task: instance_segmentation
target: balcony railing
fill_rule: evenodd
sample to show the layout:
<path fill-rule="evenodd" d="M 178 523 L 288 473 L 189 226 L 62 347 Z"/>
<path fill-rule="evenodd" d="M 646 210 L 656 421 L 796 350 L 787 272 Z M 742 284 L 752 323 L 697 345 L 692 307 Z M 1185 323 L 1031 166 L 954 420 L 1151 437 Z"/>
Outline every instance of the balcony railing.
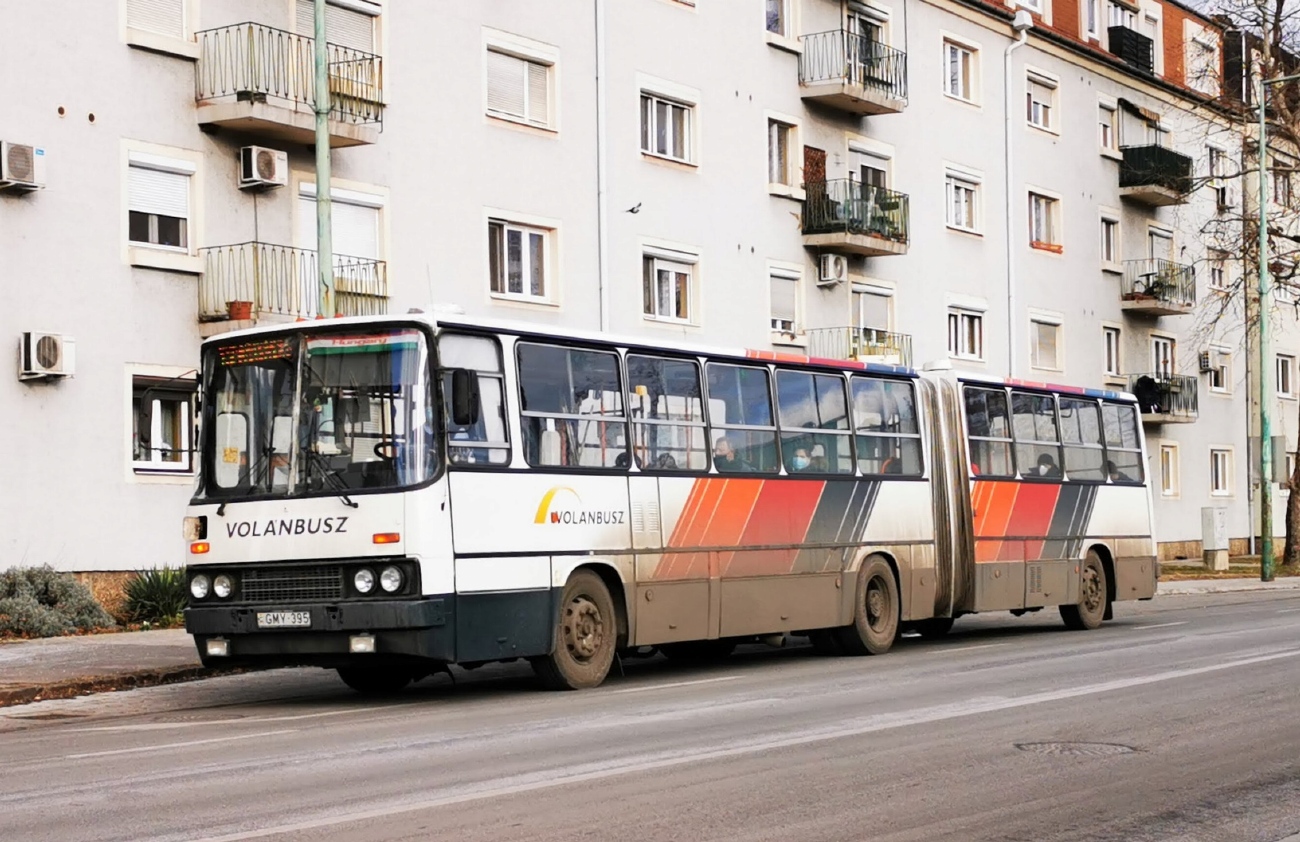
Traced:
<path fill-rule="evenodd" d="M 808 331 L 808 356 L 827 359 L 853 360 L 911 367 L 912 360 L 911 335 L 873 328 L 838 327 L 834 328 L 813 329 Z"/>
<path fill-rule="evenodd" d="M 1192 186 L 1193 163 L 1190 157 L 1158 145 L 1122 147 L 1122 161 L 1120 165 L 1119 185 L 1122 193 L 1158 205 L 1183 203 Z"/>
<path fill-rule="evenodd" d="M 1190 312 L 1196 303 L 1195 271 L 1193 266 L 1181 264 L 1162 259 L 1125 260 L 1123 277 L 1121 283 L 1121 298 L 1125 308 L 1143 310 L 1159 315 L 1172 315 Z"/>
<path fill-rule="evenodd" d="M 1122 26 L 1110 26 L 1108 30 L 1109 51 L 1130 66 L 1152 74 L 1154 67 L 1154 45 L 1152 39 L 1132 29 Z"/>
<path fill-rule="evenodd" d="M 260 242 L 247 242 L 201 249 L 206 265 L 199 282 L 198 318 L 201 322 L 233 319 L 256 319 L 263 314 L 290 317 L 314 318 L 319 312 L 317 252 Z M 336 311 L 342 315 L 381 315 L 387 312 L 388 282 L 385 261 L 335 255 Z"/>
<path fill-rule="evenodd" d="M 1137 399 L 1143 419 L 1147 421 L 1180 423 L 1194 421 L 1198 416 L 1198 380 L 1191 376 L 1159 373 L 1130 374 L 1128 389 Z"/>
<path fill-rule="evenodd" d="M 858 102 L 830 102 L 860 113 L 881 113 L 901 110 L 901 101 L 907 98 L 907 72 L 906 53 L 859 34 L 840 29 L 800 37 L 803 50 L 799 61 L 800 83 L 805 86 L 818 86 L 828 82 L 863 88 L 862 96 L 855 96 L 849 91 L 837 92 L 836 96 Z M 862 100 L 873 95 L 881 101 L 873 104 Z"/>
<path fill-rule="evenodd" d="M 884 188 L 870 186 L 851 179 L 835 179 L 804 184 L 805 198 L 802 217 L 802 230 L 804 235 L 832 234 L 849 234 L 879 238 L 905 245 L 908 241 L 909 219 L 909 198 L 906 194 Z"/>
<path fill-rule="evenodd" d="M 196 69 L 196 99 L 200 102 L 231 100 L 245 102 L 281 101 L 311 112 L 315 107 L 314 39 L 255 23 L 242 23 L 197 33 L 200 54 Z M 384 111 L 381 57 L 331 43 L 326 45 L 331 119 L 354 124 L 381 123 Z"/>

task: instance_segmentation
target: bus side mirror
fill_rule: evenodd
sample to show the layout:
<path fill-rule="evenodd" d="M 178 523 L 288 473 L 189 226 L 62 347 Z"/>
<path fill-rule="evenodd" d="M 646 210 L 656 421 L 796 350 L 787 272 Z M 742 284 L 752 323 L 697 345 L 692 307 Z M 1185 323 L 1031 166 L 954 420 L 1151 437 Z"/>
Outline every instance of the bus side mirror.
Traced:
<path fill-rule="evenodd" d="M 454 369 L 451 373 L 451 421 L 457 426 L 465 427 L 474 425 L 479 421 L 480 401 L 479 381 L 476 372 L 466 369 Z"/>

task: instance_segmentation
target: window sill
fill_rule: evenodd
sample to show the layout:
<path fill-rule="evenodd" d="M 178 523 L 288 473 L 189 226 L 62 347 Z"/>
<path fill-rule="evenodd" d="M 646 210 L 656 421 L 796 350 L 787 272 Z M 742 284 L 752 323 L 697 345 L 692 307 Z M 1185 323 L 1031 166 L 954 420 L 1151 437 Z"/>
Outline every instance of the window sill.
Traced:
<path fill-rule="evenodd" d="M 1230 398 L 1234 395 L 1229 389 L 1223 389 L 1207 388 L 1207 391 L 1210 395 L 1223 398 Z"/>
<path fill-rule="evenodd" d="M 983 107 L 979 102 L 972 99 L 967 99 L 944 91 L 944 97 L 950 101 L 979 109 Z"/>
<path fill-rule="evenodd" d="M 1108 386 L 1118 387 L 1122 390 L 1126 391 L 1128 386 L 1128 382 L 1127 378 L 1121 375 L 1113 374 L 1105 374 L 1102 381 Z"/>
<path fill-rule="evenodd" d="M 142 484 L 167 485 L 180 485 L 189 486 L 194 484 L 196 474 L 192 472 L 188 473 L 161 471 L 133 467 L 131 481 Z"/>
<path fill-rule="evenodd" d="M 1107 273 L 1122 275 L 1124 271 L 1123 267 L 1120 263 L 1103 262 L 1101 266 L 1101 271 Z"/>
<path fill-rule="evenodd" d="M 1276 397 L 1281 400 L 1293 401 L 1297 400 L 1297 394 L 1289 394 L 1277 393 Z"/>
<path fill-rule="evenodd" d="M 768 187 L 768 191 L 770 195 L 790 199 L 801 202 L 806 200 L 806 191 L 802 188 L 795 187 L 790 185 L 769 182 Z"/>
<path fill-rule="evenodd" d="M 986 364 L 986 361 L 982 358 L 978 357 L 958 355 L 949 353 L 948 358 L 956 362 L 969 363 Z"/>
<path fill-rule="evenodd" d="M 1048 252 L 1054 254 L 1059 255 L 1063 254 L 1063 245 L 1031 240 L 1030 244 L 1031 248 L 1035 250 Z"/>
<path fill-rule="evenodd" d="M 803 55 L 803 46 L 801 42 L 796 39 L 780 34 L 765 30 L 766 41 L 769 45 L 781 50 L 799 55 Z"/>
<path fill-rule="evenodd" d="M 485 116 L 493 123 L 504 124 L 503 127 L 534 134 L 538 136 L 552 138 L 558 136 L 558 129 L 551 126 L 534 123 L 521 118 L 494 112 L 486 112 Z"/>
<path fill-rule="evenodd" d="M 643 314 L 644 320 L 653 324 L 674 327 L 699 327 L 696 324 L 687 320 Z"/>
<path fill-rule="evenodd" d="M 136 267 L 156 269 L 187 274 L 202 275 L 204 268 L 204 259 L 186 252 L 164 250 L 143 246 L 133 245 L 128 247 L 127 258 L 129 264 Z"/>
<path fill-rule="evenodd" d="M 1027 128 L 1043 134 L 1055 137 L 1059 137 L 1061 133 L 1059 129 L 1054 127 L 1040 125 L 1027 121 L 1026 126 Z"/>
<path fill-rule="evenodd" d="M 1047 372 L 1047 373 L 1058 374 L 1062 373 L 1064 369 L 1057 367 L 1050 367 L 1035 365 L 1031 363 L 1030 367 L 1032 371 Z"/>
<path fill-rule="evenodd" d="M 642 155 L 643 159 L 656 164 L 682 169 L 688 171 L 694 171 L 699 168 L 697 163 L 676 159 L 643 150 Z"/>
<path fill-rule="evenodd" d="M 490 297 L 494 302 L 541 307 L 558 308 L 558 303 L 548 298 L 540 298 L 491 292 L 489 292 Z"/>
<path fill-rule="evenodd" d="M 982 239 L 984 235 L 981 231 L 948 224 L 945 228 L 950 232 L 958 234 Z"/>
<path fill-rule="evenodd" d="M 1123 158 L 1122 153 L 1117 150 L 1105 148 L 1100 148 L 1100 155 L 1103 157 L 1118 161 L 1122 161 Z"/>
<path fill-rule="evenodd" d="M 197 61 L 200 56 L 200 45 L 194 41 L 132 28 L 127 28 L 125 34 L 125 42 L 130 46 L 152 52 L 165 54 L 192 61 Z"/>
<path fill-rule="evenodd" d="M 800 333 L 792 334 L 780 331 L 771 331 L 770 342 L 773 345 L 787 347 L 794 347 L 806 349 L 808 345 L 808 340 L 807 336 Z"/>

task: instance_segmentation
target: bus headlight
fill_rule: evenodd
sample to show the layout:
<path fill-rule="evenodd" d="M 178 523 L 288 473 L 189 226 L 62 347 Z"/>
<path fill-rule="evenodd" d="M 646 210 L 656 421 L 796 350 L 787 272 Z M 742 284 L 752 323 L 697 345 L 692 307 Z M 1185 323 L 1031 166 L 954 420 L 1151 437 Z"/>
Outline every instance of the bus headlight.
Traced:
<path fill-rule="evenodd" d="M 383 590 L 388 593 L 395 593 L 401 589 L 403 582 L 403 575 L 401 570 L 394 566 L 389 566 L 382 571 L 380 578 L 380 583 Z"/>
<path fill-rule="evenodd" d="M 234 589 L 234 583 L 232 578 L 227 575 L 223 574 L 215 577 L 213 584 L 213 592 L 219 598 L 224 599 L 230 597 Z"/>
<path fill-rule="evenodd" d="M 357 591 L 362 594 L 368 594 L 373 590 L 375 583 L 375 578 L 373 573 L 370 569 L 364 568 L 357 571 L 354 575 L 354 586 Z"/>
<path fill-rule="evenodd" d="M 196 574 L 190 581 L 190 591 L 193 597 L 198 600 L 206 599 L 210 591 L 210 582 L 207 576 L 202 574 Z"/>

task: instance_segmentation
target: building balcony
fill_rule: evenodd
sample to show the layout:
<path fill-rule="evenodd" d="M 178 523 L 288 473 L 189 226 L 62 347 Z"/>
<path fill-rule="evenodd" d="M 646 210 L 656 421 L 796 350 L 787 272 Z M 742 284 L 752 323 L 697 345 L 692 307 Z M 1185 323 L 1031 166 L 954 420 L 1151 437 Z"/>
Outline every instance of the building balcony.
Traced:
<path fill-rule="evenodd" d="M 906 194 L 878 187 L 874 187 L 849 179 L 835 179 L 806 184 L 802 216 L 802 230 L 805 246 L 818 248 L 829 252 L 867 256 L 901 255 L 908 251 L 909 200 Z"/>
<path fill-rule="evenodd" d="M 1196 301 L 1195 267 L 1161 259 L 1125 260 L 1124 273 L 1121 282 L 1121 306 L 1123 310 L 1158 316 L 1189 314 L 1194 309 Z"/>
<path fill-rule="evenodd" d="M 1198 380 L 1192 376 L 1158 373 L 1130 374 L 1128 389 L 1138 400 L 1142 421 L 1146 423 L 1190 423 L 1196 421 L 1198 416 Z"/>
<path fill-rule="evenodd" d="M 1192 187 L 1193 162 L 1191 158 L 1164 147 L 1156 145 L 1122 147 L 1122 160 L 1120 166 L 1119 184 L 1121 197 L 1144 203 L 1151 206 L 1164 206 L 1186 203 Z"/>
<path fill-rule="evenodd" d="M 199 126 L 218 127 L 271 141 L 313 145 L 315 138 L 315 88 L 314 39 L 254 23 L 244 23 L 196 33 L 200 53 L 196 66 L 196 96 Z M 331 149 L 375 143 L 384 113 L 381 57 L 333 44 L 327 44 L 328 82 L 330 95 L 329 132 Z"/>
<path fill-rule="evenodd" d="M 807 332 L 809 357 L 825 359 L 850 360 L 869 363 L 911 367 L 912 361 L 911 336 L 874 328 L 836 327 L 832 328 L 811 329 Z"/>
<path fill-rule="evenodd" d="M 907 76 L 906 53 L 854 33 L 843 30 L 833 30 L 800 37 L 803 50 L 799 62 L 800 81 L 803 99 L 857 115 L 899 114 L 907 104 Z"/>
<path fill-rule="evenodd" d="M 316 318 L 319 312 L 317 252 L 261 242 L 247 242 L 201 249 L 205 269 L 198 283 L 198 317 L 204 337 L 261 323 L 284 322 Z M 386 314 L 389 299 L 386 263 L 379 260 L 335 255 L 336 314 L 348 316 Z"/>
<path fill-rule="evenodd" d="M 1109 51 L 1133 68 L 1149 73 L 1154 73 L 1154 45 L 1152 39 L 1132 29 L 1122 26 L 1110 26 L 1108 30 Z"/>

